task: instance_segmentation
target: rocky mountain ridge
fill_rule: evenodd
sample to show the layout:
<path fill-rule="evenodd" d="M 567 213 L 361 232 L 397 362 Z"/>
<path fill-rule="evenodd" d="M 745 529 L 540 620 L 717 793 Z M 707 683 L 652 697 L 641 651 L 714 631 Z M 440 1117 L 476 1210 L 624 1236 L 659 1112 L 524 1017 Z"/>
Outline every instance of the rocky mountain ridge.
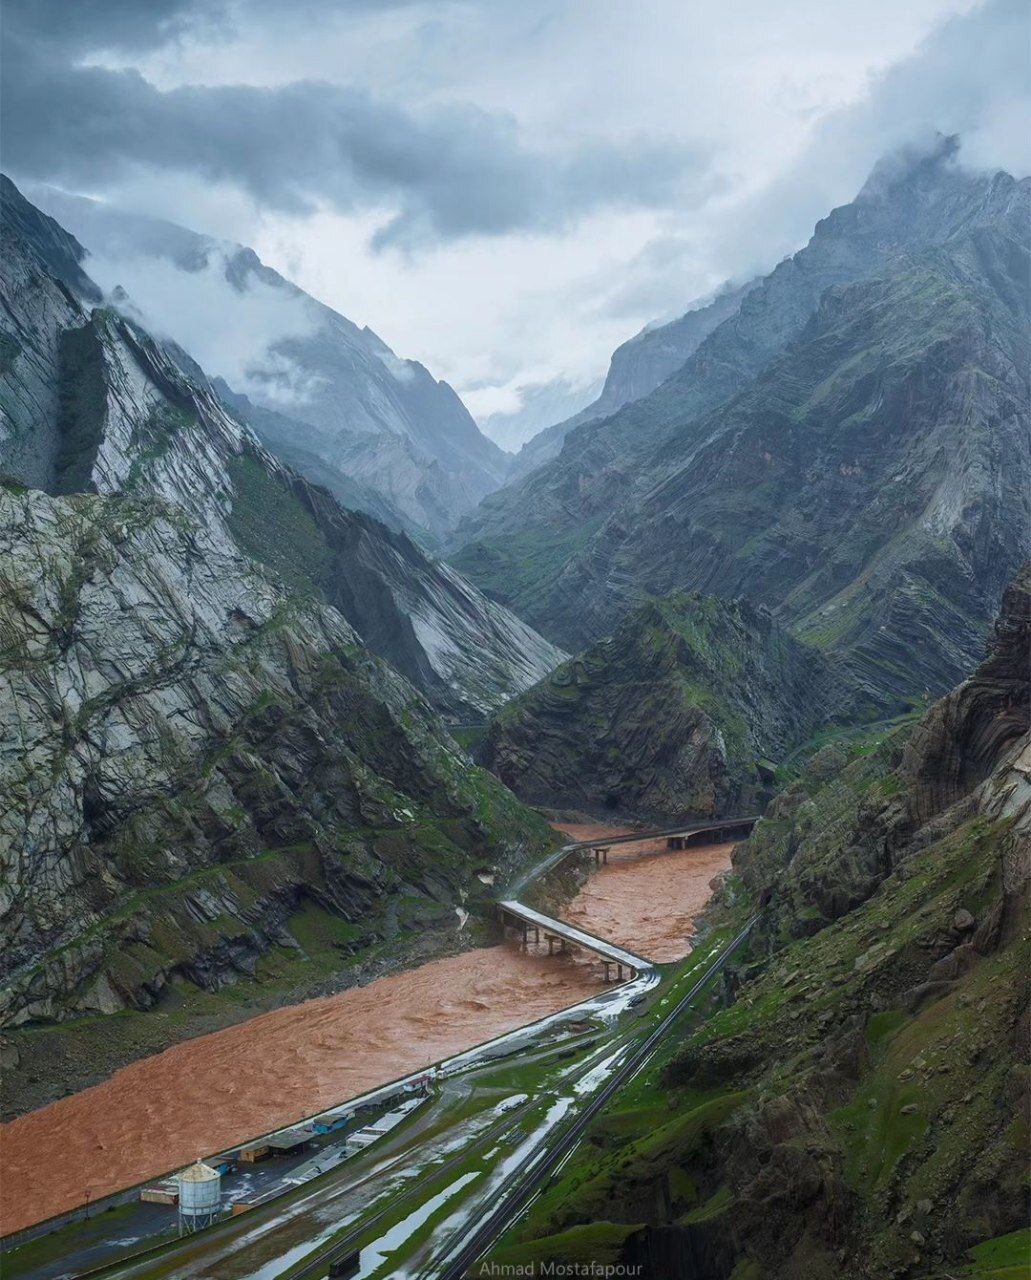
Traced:
<path fill-rule="evenodd" d="M 1028 551 L 1029 391 L 1023 360 L 1029 329 L 1026 289 L 1030 180 L 966 174 L 941 153 L 897 172 L 879 172 L 854 202 L 822 221 L 809 245 L 760 283 L 660 389 L 603 421 L 571 432 L 558 459 L 486 501 L 467 527 L 474 538 L 453 560 L 496 597 L 506 600 L 568 648 L 579 648 L 605 632 L 642 597 L 685 587 L 766 602 L 800 637 L 846 656 L 873 696 L 907 699 L 954 684 L 974 663 L 1005 582 Z"/>
<path fill-rule="evenodd" d="M 390 531 L 366 515 L 348 510 L 275 460 L 224 407 L 201 371 L 176 348 L 159 344 L 125 317 L 102 308 L 88 316 L 66 285 L 82 267 L 71 247 L 53 266 L 60 274 L 51 276 L 41 264 L 36 247 L 46 225 L 9 183 L 3 200 L 34 233 L 16 234 L 16 220 L 5 218 L 5 288 L 11 320 L 12 363 L 0 385 L 0 406 L 6 411 L 0 450 L 0 470 L 16 481 L 57 492 L 154 492 L 208 523 L 222 522 L 245 551 L 340 608 L 370 647 L 408 676 L 444 714 L 462 719 L 476 718 L 532 683 L 561 660 L 562 654 L 503 608 L 486 599 L 448 566 L 427 557 L 402 533 Z"/>
<path fill-rule="evenodd" d="M 539 684 L 512 701 L 491 719 L 480 755 L 488 767 L 524 799 L 553 806 L 589 807 L 667 821 L 760 811 L 769 796 L 775 768 L 789 752 L 835 721 L 840 724 L 860 714 L 856 693 L 844 671 L 776 625 L 767 610 L 696 595 L 680 594 L 652 601 L 627 615 L 611 635 L 556 669 Z"/>
<path fill-rule="evenodd" d="M 612 354 L 604 383 L 598 397 L 573 416 L 542 430 L 526 443 L 515 457 L 506 483 L 510 484 L 558 455 L 566 436 L 577 427 L 609 416 L 627 404 L 646 396 L 682 367 L 704 339 L 725 319 L 736 312 L 751 287 L 751 283 L 741 286 L 727 285 L 709 299 L 700 301 L 681 316 L 671 321 L 647 327 L 620 345 Z"/>

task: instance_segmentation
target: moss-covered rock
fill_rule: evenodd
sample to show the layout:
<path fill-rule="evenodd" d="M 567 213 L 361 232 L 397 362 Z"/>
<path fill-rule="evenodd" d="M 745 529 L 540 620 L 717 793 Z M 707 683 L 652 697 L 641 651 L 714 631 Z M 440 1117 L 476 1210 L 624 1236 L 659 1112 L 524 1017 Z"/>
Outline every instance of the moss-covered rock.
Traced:
<path fill-rule="evenodd" d="M 610 637 L 593 646 L 502 709 L 490 723 L 480 753 L 486 764 L 523 797 L 547 804 L 578 803 L 635 814 L 669 818 L 757 811 L 766 796 L 779 760 L 818 729 L 855 713 L 855 692 L 845 671 L 780 628 L 766 610 L 694 594 L 681 593 L 649 603 L 627 616 Z"/>

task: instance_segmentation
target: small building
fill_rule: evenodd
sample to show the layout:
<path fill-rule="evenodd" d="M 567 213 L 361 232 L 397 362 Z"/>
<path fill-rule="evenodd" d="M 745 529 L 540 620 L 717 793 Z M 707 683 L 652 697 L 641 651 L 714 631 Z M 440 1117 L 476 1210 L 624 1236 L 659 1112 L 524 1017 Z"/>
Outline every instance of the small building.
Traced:
<path fill-rule="evenodd" d="M 337 1131 L 349 1123 L 354 1117 L 354 1113 L 351 1109 L 341 1110 L 340 1108 L 322 1113 L 309 1122 L 311 1131 L 316 1134 L 322 1135 Z"/>
<path fill-rule="evenodd" d="M 248 1144 L 240 1149 L 238 1159 L 244 1163 L 255 1163 L 264 1159 L 270 1155 L 270 1148 L 267 1139 Z"/>
<path fill-rule="evenodd" d="M 174 1206 L 178 1203 L 179 1193 L 176 1179 L 167 1179 L 158 1183 L 147 1186 L 142 1189 L 139 1197 L 141 1202 L 170 1206 Z"/>
<path fill-rule="evenodd" d="M 302 1148 L 312 1140 L 312 1130 L 307 1125 L 298 1126 L 272 1134 L 267 1140 L 267 1145 L 271 1152 L 279 1154 L 289 1154 Z"/>

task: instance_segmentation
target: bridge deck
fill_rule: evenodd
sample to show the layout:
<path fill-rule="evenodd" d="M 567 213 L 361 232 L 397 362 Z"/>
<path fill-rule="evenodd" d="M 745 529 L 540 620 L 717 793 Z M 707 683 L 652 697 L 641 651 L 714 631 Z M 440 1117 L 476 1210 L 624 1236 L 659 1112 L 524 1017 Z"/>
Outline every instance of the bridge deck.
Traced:
<path fill-rule="evenodd" d="M 603 959 L 627 966 L 639 972 L 651 969 L 651 963 L 647 960 L 566 923 L 538 912 L 514 900 L 505 900 L 498 903 L 499 908 L 505 913 L 541 930 L 546 933 L 580 946 L 593 952 Z"/>
<path fill-rule="evenodd" d="M 754 826 L 759 816 L 718 818 L 659 829 L 652 829 L 605 837 L 594 837 L 589 840 L 570 842 L 563 847 L 563 851 L 572 851 L 586 848 L 607 847 L 673 836 L 688 836 L 702 833 L 706 831 L 748 826 Z"/>

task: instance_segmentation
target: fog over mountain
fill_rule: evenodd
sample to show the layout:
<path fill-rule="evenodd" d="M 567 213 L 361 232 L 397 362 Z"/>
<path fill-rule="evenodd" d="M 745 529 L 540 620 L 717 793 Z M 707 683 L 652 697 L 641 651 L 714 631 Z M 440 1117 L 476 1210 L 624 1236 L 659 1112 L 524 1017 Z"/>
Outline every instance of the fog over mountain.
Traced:
<path fill-rule="evenodd" d="M 509 459 L 477 427 L 453 390 L 417 362 L 400 359 L 380 337 L 320 303 L 261 262 L 250 248 L 198 234 L 186 228 L 39 185 L 32 190 L 38 203 L 77 235 L 87 250 L 89 271 L 112 305 L 183 348 L 210 373 L 223 381 L 235 407 L 258 433 L 314 479 L 327 484 L 349 502 L 433 542 L 506 477 Z"/>

